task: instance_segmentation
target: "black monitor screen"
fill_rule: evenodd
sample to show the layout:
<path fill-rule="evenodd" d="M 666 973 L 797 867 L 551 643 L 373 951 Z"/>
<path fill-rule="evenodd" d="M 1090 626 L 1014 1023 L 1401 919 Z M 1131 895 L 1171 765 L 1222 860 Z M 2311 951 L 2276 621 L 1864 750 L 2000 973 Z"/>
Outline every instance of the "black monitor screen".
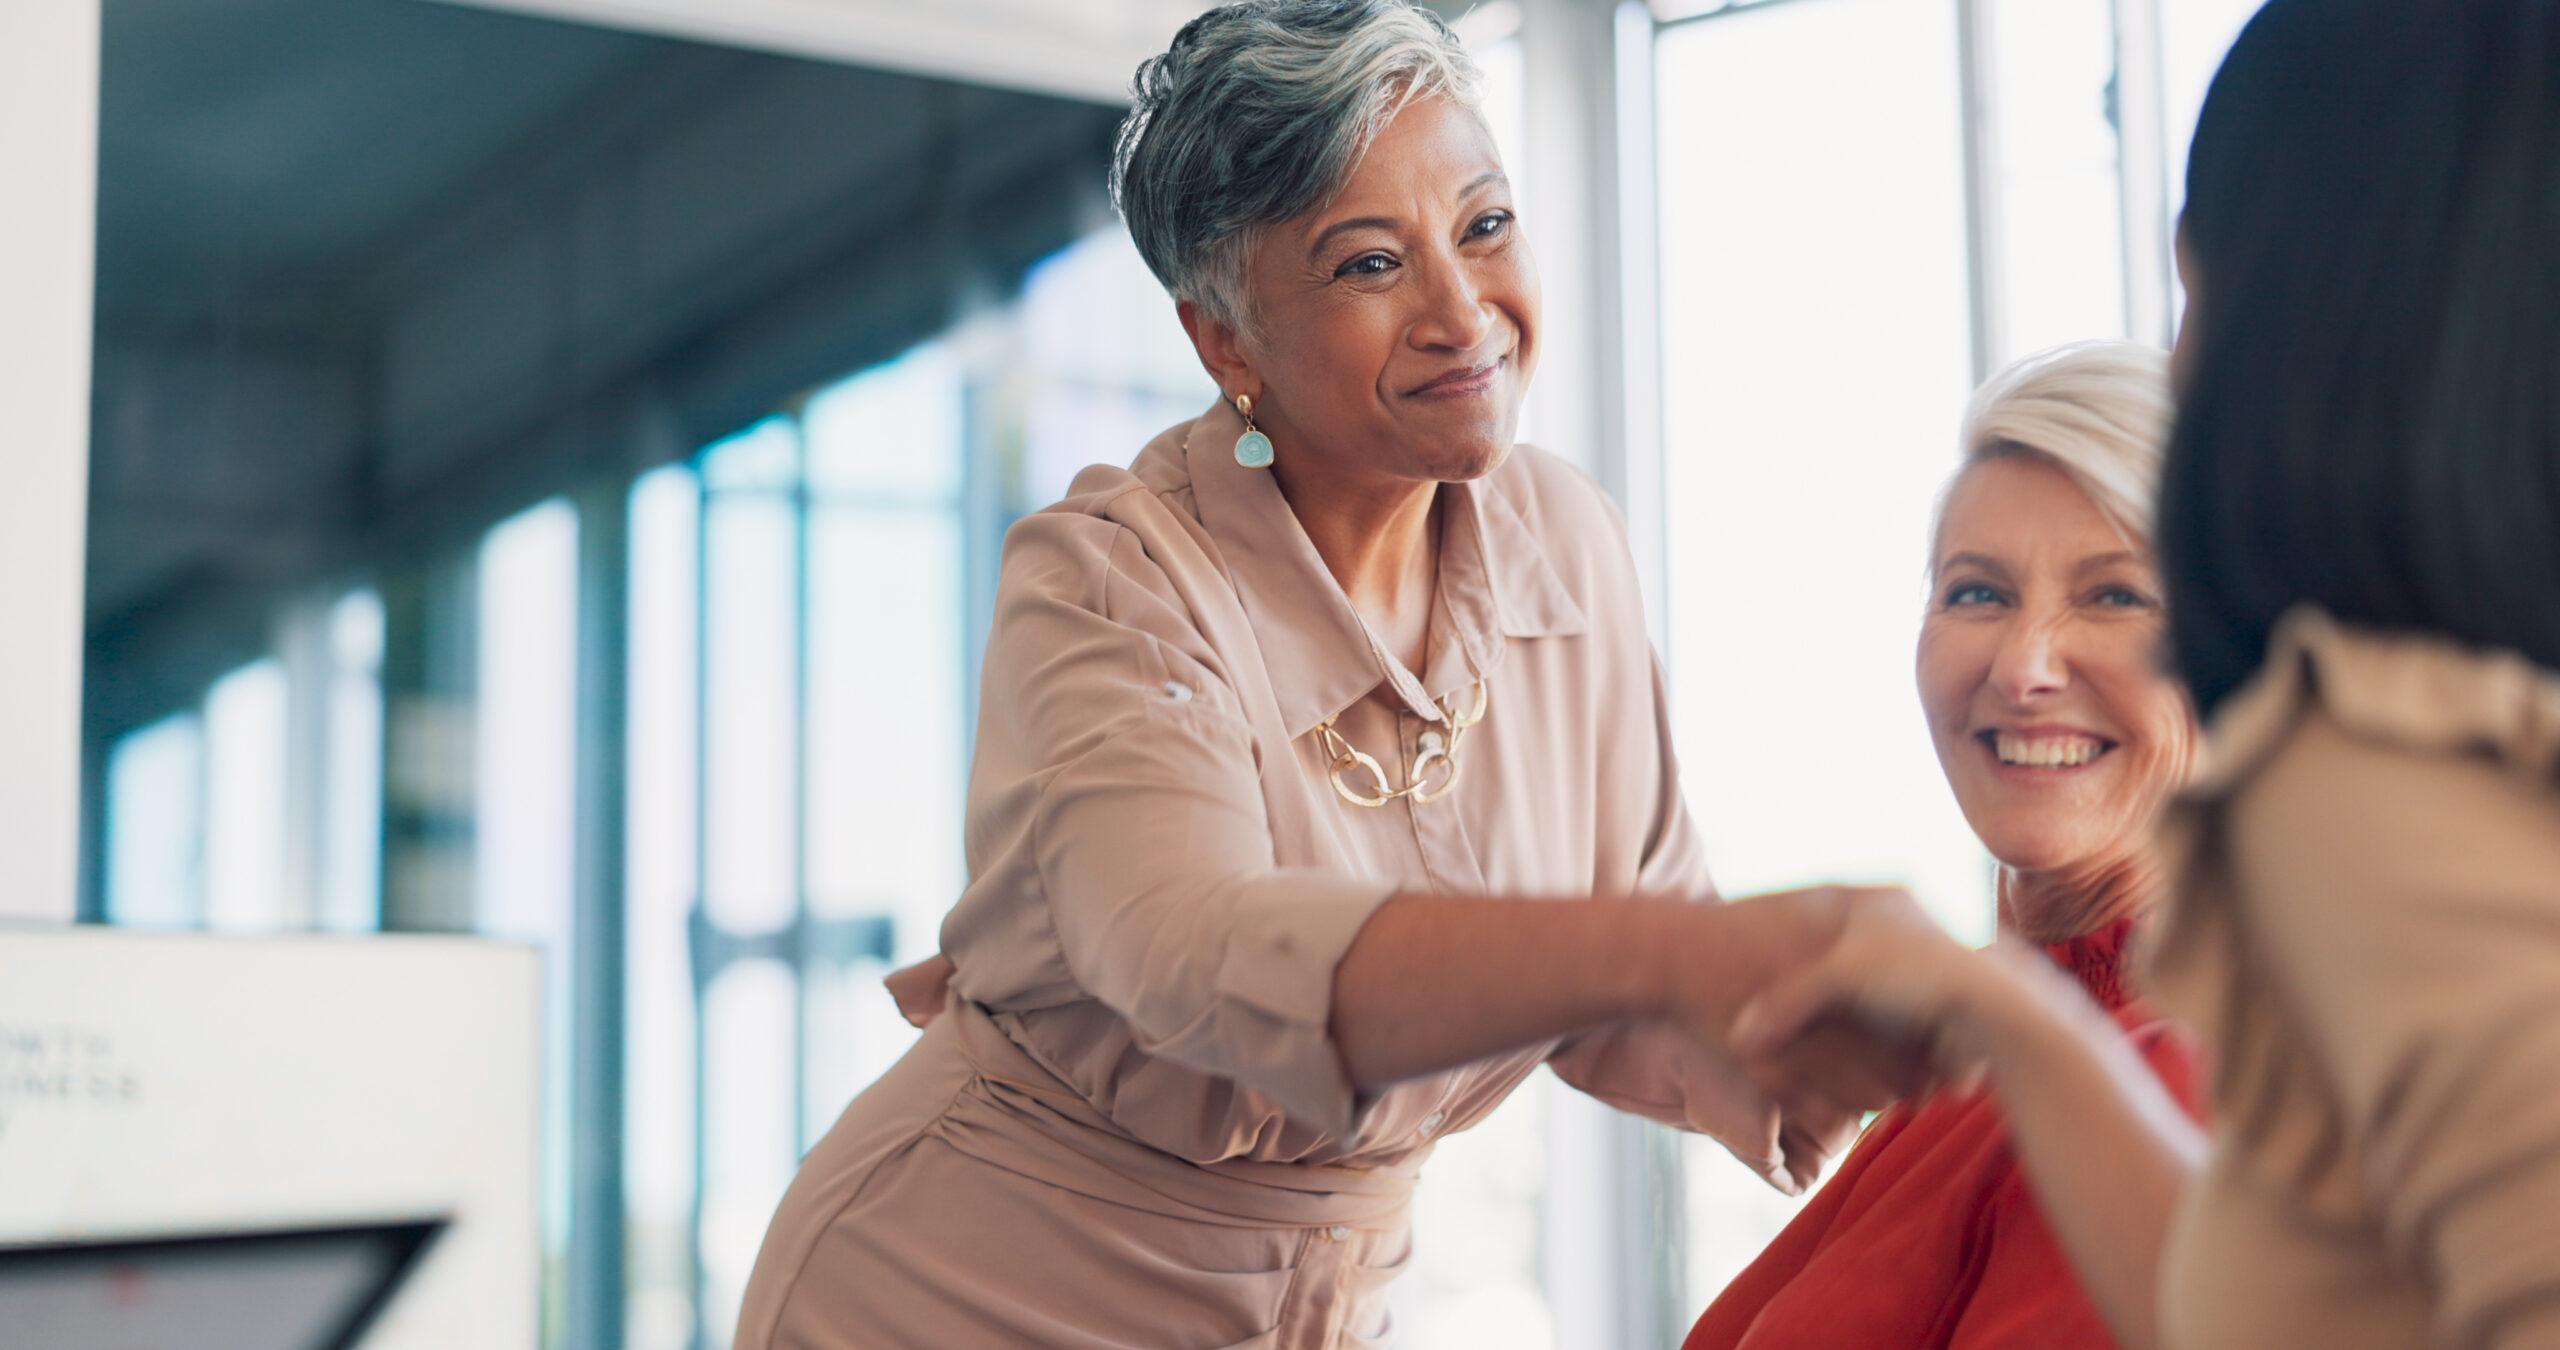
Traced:
<path fill-rule="evenodd" d="M 446 1221 L 433 1219 L 337 1227 L 0 1247 L 0 1321 L 11 1343 L 74 1350 L 193 1350 L 210 1344 L 247 1350 L 331 1350 L 354 1345 Z"/>

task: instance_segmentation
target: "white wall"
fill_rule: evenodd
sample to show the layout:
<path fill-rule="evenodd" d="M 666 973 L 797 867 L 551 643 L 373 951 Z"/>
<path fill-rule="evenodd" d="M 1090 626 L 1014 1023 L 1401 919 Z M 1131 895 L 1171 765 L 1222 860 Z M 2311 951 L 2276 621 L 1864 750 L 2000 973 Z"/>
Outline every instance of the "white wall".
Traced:
<path fill-rule="evenodd" d="M 264 1230 L 436 1217 L 453 1220 L 364 1342 L 368 1350 L 533 1350 L 544 1263 L 537 1232 L 541 1000 L 539 954 L 529 947 L 472 939 L 414 936 L 242 938 L 98 928 L 0 929 L 0 1187 L 0 1243 Z M 223 1327 L 205 1327 L 202 1344 L 230 1343 Z"/>
<path fill-rule="evenodd" d="M 0 198 L 10 205 L 0 213 L 0 916 L 69 919 L 74 915 L 78 840 L 80 685 L 98 82 L 99 0 L 46 0 L 0 6 Z"/>

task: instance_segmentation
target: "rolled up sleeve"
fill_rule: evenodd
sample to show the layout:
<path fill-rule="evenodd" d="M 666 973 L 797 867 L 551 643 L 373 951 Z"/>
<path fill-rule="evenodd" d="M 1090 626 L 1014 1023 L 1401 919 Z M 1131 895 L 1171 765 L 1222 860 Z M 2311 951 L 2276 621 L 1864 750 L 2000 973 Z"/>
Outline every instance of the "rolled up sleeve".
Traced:
<path fill-rule="evenodd" d="M 943 933 L 962 995 L 1000 1009 L 1093 999 L 1125 1021 L 1139 1050 L 1265 1094 L 1291 1117 L 1332 1134 L 1351 1127 L 1356 1095 L 1328 1029 L 1334 972 L 1368 918 L 1396 889 L 1385 881 L 1276 865 L 1258 765 L 1258 750 L 1233 691 L 1199 652 L 1180 604 L 1125 529 L 1087 516 L 1028 519 L 1009 540 L 1002 595 L 988 660 L 979 760 L 972 787 L 973 882 Z"/>

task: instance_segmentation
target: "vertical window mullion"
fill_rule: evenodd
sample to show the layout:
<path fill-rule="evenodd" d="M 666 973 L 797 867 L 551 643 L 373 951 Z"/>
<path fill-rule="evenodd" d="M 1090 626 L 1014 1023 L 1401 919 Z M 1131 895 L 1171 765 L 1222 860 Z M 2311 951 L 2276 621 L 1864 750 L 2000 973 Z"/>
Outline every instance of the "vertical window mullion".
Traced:
<path fill-rule="evenodd" d="M 813 922 L 809 892 L 810 782 L 810 726 L 811 526 L 810 441 L 804 419 L 795 412 L 790 422 L 794 452 L 792 483 L 793 621 L 791 627 L 792 713 L 791 758 L 791 886 L 793 905 L 790 958 L 794 973 L 793 1025 L 792 1126 L 796 1158 L 809 1149 L 810 1002 L 814 979 L 811 934 Z"/>
<path fill-rule="evenodd" d="M 571 1126 L 577 1143 L 570 1151 L 571 1248 L 568 1280 L 567 1341 L 573 1346 L 618 1346 L 624 1344 L 625 1145 L 627 914 L 628 628 L 630 563 L 629 484 L 615 480 L 589 489 L 578 500 L 575 644 L 572 903 L 568 937 L 571 954 Z"/>
<path fill-rule="evenodd" d="M 1986 0 L 1947 0 L 1954 6 L 1957 47 L 1958 105 L 1955 111 L 1961 130 L 1965 191 L 1966 251 L 1973 381 L 1978 383 L 1992 374 L 2002 350 L 2002 214 L 1998 203 L 2003 167 L 1999 162 L 1994 123 L 1999 114 L 1994 73 L 1996 49 L 1992 31 L 1995 18 Z"/>
<path fill-rule="evenodd" d="M 704 1194 L 709 1172 L 704 1064 L 709 1037 L 705 1004 L 712 973 L 709 967 L 709 924 L 710 682 L 711 532 L 713 492 L 706 478 L 697 474 L 694 574 L 693 711 L 694 745 L 692 811 L 694 885 L 687 926 L 688 967 L 691 975 L 693 1087 L 691 1094 L 693 1171 L 686 1257 L 690 1280 L 693 1348 L 699 1350 L 706 1344 L 707 1273 L 701 1255 L 704 1236 Z"/>
<path fill-rule="evenodd" d="M 2141 340 L 2165 344 L 2174 338 L 2175 279 L 2169 215 L 2168 142 L 2159 0 L 2114 0 L 2116 51 L 2116 116 L 2120 145 L 2126 318 L 2129 331 Z"/>

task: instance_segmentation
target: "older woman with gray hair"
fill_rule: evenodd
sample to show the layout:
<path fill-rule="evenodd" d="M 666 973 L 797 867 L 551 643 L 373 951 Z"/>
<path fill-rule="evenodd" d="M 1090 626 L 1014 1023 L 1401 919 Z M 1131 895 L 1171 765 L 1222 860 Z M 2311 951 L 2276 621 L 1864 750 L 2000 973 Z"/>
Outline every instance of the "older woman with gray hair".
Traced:
<path fill-rule="evenodd" d="M 1540 338 L 1536 269 L 1463 52 L 1437 17 L 1397 0 L 1250 0 L 1201 15 L 1140 70 L 1114 173 L 1121 210 L 1224 398 L 1010 532 L 988 653 L 967 831 L 971 880 L 942 929 L 944 959 L 900 982 L 928 1029 L 813 1150 L 773 1221 L 744 1299 L 740 1347 L 1329 1347 L 1379 1344 L 1387 1334 L 1386 1286 L 1409 1258 L 1408 1198 L 1436 1139 L 1477 1122 L 1541 1064 L 1611 1104 L 1714 1136 L 1783 1189 L 1803 1187 L 1867 1100 L 1831 1100 L 1784 1119 L 1720 1046 L 1730 1018 L 1771 972 L 1818 952 L 1836 936 L 1848 893 L 1825 890 L 1719 906 L 1681 798 L 1634 572 L 1611 504 L 1566 463 L 1512 441 Z"/>

